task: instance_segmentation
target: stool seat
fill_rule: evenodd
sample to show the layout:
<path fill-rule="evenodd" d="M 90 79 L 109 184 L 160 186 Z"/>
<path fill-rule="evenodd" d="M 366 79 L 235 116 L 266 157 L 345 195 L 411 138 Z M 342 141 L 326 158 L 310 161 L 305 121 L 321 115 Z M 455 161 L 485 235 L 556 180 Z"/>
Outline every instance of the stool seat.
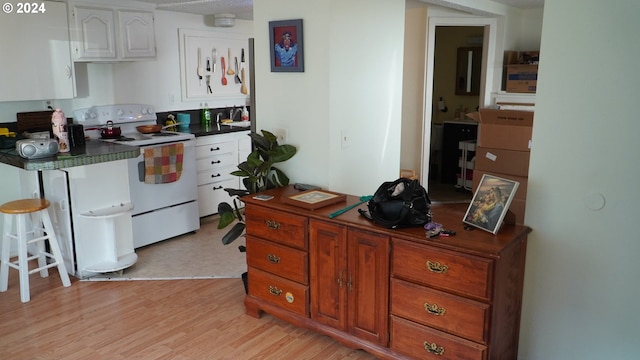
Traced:
<path fill-rule="evenodd" d="M 30 213 L 42 210 L 47 208 L 50 206 L 50 202 L 45 199 L 22 199 L 5 203 L 0 206 L 0 212 L 7 214 L 19 214 Z"/>
<path fill-rule="evenodd" d="M 51 220 L 48 210 L 50 203 L 47 199 L 22 199 L 0 204 L 0 213 L 4 213 L 4 223 L 0 262 L 0 292 L 7 291 L 8 285 L 9 267 L 19 271 L 21 302 L 30 302 L 29 275 L 39 271 L 42 278 L 48 276 L 48 268 L 57 267 L 63 286 L 67 287 L 71 285 L 70 280 L 65 267 L 63 258 Z M 16 239 L 18 250 L 18 261 L 10 261 L 11 240 Z M 29 261 L 37 259 L 38 267 L 34 269 L 29 269 Z M 14 217 L 16 221 L 16 229 L 13 233 Z M 48 246 L 50 253 L 45 246 L 46 241 Z M 32 250 L 28 246 L 32 244 Z M 50 264 L 46 260 L 51 260 Z"/>

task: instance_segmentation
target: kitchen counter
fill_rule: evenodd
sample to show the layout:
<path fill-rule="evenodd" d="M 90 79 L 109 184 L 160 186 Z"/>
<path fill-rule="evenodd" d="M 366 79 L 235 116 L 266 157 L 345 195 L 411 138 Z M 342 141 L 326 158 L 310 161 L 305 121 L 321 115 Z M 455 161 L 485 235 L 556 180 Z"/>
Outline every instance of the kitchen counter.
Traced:
<path fill-rule="evenodd" d="M 59 153 L 55 156 L 44 158 L 31 160 L 20 157 L 15 150 L 15 148 L 0 150 L 0 162 L 26 170 L 50 170 L 80 166 L 125 159 L 134 158 L 140 154 L 138 147 L 134 146 L 122 145 L 95 140 L 91 140 L 86 143 L 84 151 L 76 154 L 66 153 Z M 208 126 L 203 126 L 197 123 L 191 124 L 188 131 L 180 131 L 193 134 L 197 137 L 230 133 L 250 130 L 250 127 L 234 127 L 226 125 L 220 125 L 219 131 L 216 125 Z"/>
<path fill-rule="evenodd" d="M 213 135 L 231 133 L 235 132 L 251 130 L 251 126 L 245 127 L 232 126 L 221 124 L 220 131 L 214 123 L 210 126 L 204 126 L 197 123 L 191 123 L 188 131 L 182 130 L 178 131 L 183 132 L 194 134 L 196 137 Z"/>
<path fill-rule="evenodd" d="M 89 140 L 86 144 L 84 151 L 73 155 L 69 153 L 59 153 L 55 156 L 44 158 L 31 160 L 20 157 L 16 152 L 15 148 L 11 149 L 0 150 L 0 162 L 26 170 L 52 170 L 100 163 L 104 162 L 134 158 L 140 154 L 139 148 L 135 146 L 122 145 L 93 140 Z"/>

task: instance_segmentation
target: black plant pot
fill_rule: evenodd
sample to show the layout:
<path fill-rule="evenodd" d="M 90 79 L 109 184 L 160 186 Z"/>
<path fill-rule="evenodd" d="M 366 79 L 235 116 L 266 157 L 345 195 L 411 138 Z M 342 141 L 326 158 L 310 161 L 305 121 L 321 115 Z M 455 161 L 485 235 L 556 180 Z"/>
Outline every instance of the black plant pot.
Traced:
<path fill-rule="evenodd" d="M 241 275 L 245 290 L 245 293 L 248 294 L 248 274 L 249 273 L 245 272 Z"/>

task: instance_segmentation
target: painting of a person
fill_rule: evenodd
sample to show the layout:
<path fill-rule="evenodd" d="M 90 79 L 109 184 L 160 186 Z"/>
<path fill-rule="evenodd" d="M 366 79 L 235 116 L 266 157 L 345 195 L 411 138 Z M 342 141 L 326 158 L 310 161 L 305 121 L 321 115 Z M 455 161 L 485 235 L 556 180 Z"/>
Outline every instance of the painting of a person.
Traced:
<path fill-rule="evenodd" d="M 510 180 L 484 175 L 474 197 L 464 218 L 464 222 L 471 224 L 491 232 L 496 233 L 499 228 L 514 195 L 518 187 L 519 183 Z"/>
<path fill-rule="evenodd" d="M 504 200 L 501 191 L 499 187 L 495 186 L 489 190 L 489 199 L 491 206 L 485 213 L 487 220 L 487 227 L 490 229 L 494 229 L 498 223 L 498 221 L 504 209 Z"/>
<path fill-rule="evenodd" d="M 298 48 L 296 43 L 290 31 L 284 31 L 280 41 L 274 45 L 275 47 L 275 54 L 281 66 L 285 67 L 289 67 L 296 66 L 297 58 L 297 54 Z"/>

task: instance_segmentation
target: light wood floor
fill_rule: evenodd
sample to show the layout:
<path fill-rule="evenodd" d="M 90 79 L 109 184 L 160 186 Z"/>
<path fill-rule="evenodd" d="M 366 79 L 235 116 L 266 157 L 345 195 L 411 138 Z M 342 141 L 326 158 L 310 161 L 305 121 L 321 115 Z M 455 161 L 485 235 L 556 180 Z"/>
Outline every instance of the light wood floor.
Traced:
<path fill-rule="evenodd" d="M 86 282 L 72 278 L 72 287 L 64 288 L 55 270 L 50 270 L 49 278 L 41 278 L 38 273 L 31 275 L 31 302 L 24 304 L 20 302 L 17 271 L 10 270 L 9 291 L 0 294 L 0 359 L 108 359 L 112 360 L 127 359 L 272 359 L 276 360 L 291 359 L 376 359 L 363 351 L 346 348 L 328 337 L 294 327 L 266 314 L 259 319 L 244 315 L 244 289 L 241 279 L 225 279 L 150 281 Z"/>

